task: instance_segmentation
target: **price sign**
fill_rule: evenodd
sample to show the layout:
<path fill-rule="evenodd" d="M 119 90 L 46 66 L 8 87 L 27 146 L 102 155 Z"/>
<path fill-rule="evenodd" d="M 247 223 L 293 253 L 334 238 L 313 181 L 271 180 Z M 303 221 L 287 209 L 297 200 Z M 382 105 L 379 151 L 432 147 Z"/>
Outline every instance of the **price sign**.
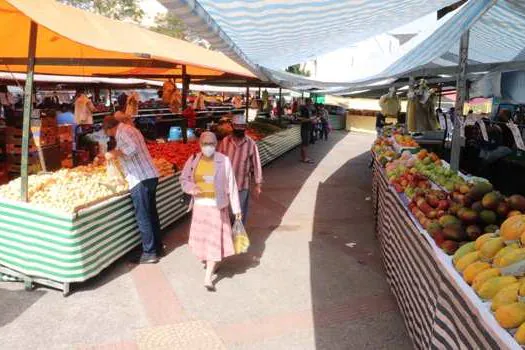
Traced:
<path fill-rule="evenodd" d="M 514 137 L 515 142 L 518 149 L 525 151 L 525 145 L 522 136 L 518 127 L 513 121 L 508 121 L 507 125 L 511 131 Z"/>

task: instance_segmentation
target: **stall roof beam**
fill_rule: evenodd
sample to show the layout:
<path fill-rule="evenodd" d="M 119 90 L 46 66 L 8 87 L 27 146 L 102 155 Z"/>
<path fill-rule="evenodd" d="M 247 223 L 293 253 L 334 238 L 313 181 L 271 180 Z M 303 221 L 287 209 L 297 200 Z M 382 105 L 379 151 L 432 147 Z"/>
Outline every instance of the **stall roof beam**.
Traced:
<path fill-rule="evenodd" d="M 182 65 L 174 63 L 157 60 L 137 59 L 109 59 L 87 58 L 71 58 L 49 57 L 39 57 L 35 59 L 35 65 L 46 66 L 75 66 L 98 67 L 143 67 L 178 69 Z M 23 65 L 27 64 L 27 57 L 0 57 L 0 65 Z"/>

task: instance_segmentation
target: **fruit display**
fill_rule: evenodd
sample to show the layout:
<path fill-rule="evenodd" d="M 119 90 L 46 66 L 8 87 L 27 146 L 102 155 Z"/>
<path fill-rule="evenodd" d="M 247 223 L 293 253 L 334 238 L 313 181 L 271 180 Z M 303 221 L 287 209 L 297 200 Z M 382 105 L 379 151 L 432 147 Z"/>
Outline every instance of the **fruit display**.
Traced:
<path fill-rule="evenodd" d="M 450 192 L 454 190 L 458 186 L 464 185 L 466 182 L 458 173 L 443 165 L 443 164 L 439 157 L 434 153 L 429 153 L 424 149 L 417 153 L 416 156 L 417 160 L 414 167 L 422 174 L 438 185 Z"/>
<path fill-rule="evenodd" d="M 393 136 L 394 139 L 397 144 L 398 145 L 402 148 L 415 148 L 419 147 L 418 143 L 409 135 L 404 135 L 397 133 L 396 132 Z"/>
<path fill-rule="evenodd" d="M 525 297 L 525 250 L 522 246 L 521 238 L 524 232 L 525 224 L 525 215 L 512 215 L 505 220 L 501 226 L 501 230 L 497 233 L 489 233 L 479 236 L 475 242 L 467 243 L 457 250 L 452 259 L 452 263 L 465 282 L 471 286 L 480 299 L 490 304 L 490 309 L 500 326 L 506 329 L 518 329 L 514 339 L 521 345 L 525 345 L 525 304 L 523 297 Z M 486 200 L 485 205 L 493 209 L 498 207 L 492 200 L 497 195 L 491 195 L 491 201 Z M 514 201 L 521 201 L 520 198 L 515 197 Z M 492 193 L 492 191 L 485 194 L 483 198 L 488 194 Z M 480 193 L 477 198 L 481 197 Z"/>
<path fill-rule="evenodd" d="M 375 156 L 380 164 L 385 167 L 387 163 L 399 156 L 397 154 L 392 147 L 392 142 L 388 138 L 384 137 L 379 137 L 372 146 L 372 151 L 374 152 Z"/>

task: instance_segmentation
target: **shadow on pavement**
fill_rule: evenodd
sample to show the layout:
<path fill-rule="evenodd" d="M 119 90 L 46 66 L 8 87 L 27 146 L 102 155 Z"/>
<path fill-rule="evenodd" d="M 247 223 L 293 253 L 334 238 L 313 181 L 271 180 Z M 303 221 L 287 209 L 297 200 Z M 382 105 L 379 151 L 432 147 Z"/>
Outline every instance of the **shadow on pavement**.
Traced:
<path fill-rule="evenodd" d="M 23 283 L 22 286 L 22 290 L 3 289 L 1 283 L 12 283 L 10 282 L 0 282 L 0 328 L 9 324 L 15 320 L 21 315 L 42 297 L 47 293 L 45 291 L 35 290 L 28 292 L 23 292 Z"/>
<path fill-rule="evenodd" d="M 310 264 L 312 304 L 316 349 L 410 349 L 411 344 L 398 311 L 396 303 L 385 280 L 378 244 L 375 233 L 374 220 L 371 201 L 371 171 L 368 167 L 371 153 L 367 152 L 354 157 L 341 167 L 324 182 L 319 184 L 315 201 L 315 209 L 310 246 Z"/>
<path fill-rule="evenodd" d="M 250 238 L 250 247 L 248 253 L 231 257 L 224 261 L 215 281 L 217 283 L 223 279 L 232 278 L 236 275 L 246 273 L 249 269 L 256 268 L 260 263 L 266 247 L 266 242 L 272 232 L 279 228 L 281 230 L 293 231 L 295 227 L 285 227 L 281 224 L 283 217 L 301 189 L 297 184 L 304 184 L 316 168 L 319 162 L 346 136 L 347 132 L 335 131 L 330 134 L 328 141 L 319 141 L 315 144 L 309 146 L 309 153 L 315 164 L 306 164 L 300 162 L 299 146 L 281 157 L 291 157 L 291 161 L 271 163 L 263 169 L 264 179 L 263 192 L 258 200 L 251 197 L 248 218 L 248 223 L 246 229 Z M 278 169 L 283 167 L 283 171 L 272 171 L 272 176 L 268 177 L 264 169 Z M 253 217 L 250 213 L 257 213 L 258 218 Z M 261 213 L 265 216 L 261 219 Z M 294 155 L 294 159 L 290 153 Z"/>

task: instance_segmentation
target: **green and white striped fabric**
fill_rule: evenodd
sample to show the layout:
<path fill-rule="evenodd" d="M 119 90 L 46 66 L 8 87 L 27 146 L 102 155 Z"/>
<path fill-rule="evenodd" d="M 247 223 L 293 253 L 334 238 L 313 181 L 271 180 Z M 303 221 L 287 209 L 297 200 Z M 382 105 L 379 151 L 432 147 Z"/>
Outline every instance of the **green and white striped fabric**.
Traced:
<path fill-rule="evenodd" d="M 259 150 L 262 166 L 266 165 L 282 155 L 298 146 L 301 142 L 300 127 L 295 125 L 288 129 L 272 134 L 257 142 Z"/>
<path fill-rule="evenodd" d="M 140 243 L 140 239 L 130 195 L 121 195 L 80 211 L 74 215 L 57 212 L 46 208 L 38 208 L 30 204 L 18 202 L 0 201 L 0 264 L 13 270 L 31 277 L 43 278 L 62 283 L 79 282 L 84 281 L 94 276 Z M 187 213 L 187 207 L 181 204 L 182 191 L 179 181 L 179 173 L 161 180 L 157 191 L 157 205 L 162 228 L 164 229 Z M 270 136 L 258 142 L 263 166 L 300 144 L 300 128 L 296 126 Z"/>
<path fill-rule="evenodd" d="M 35 208 L 28 204 L 0 202 L 0 264 L 29 276 L 46 278 L 59 282 L 80 282 L 92 277 L 140 243 L 140 239 L 129 194 L 103 202 L 88 209 L 79 211 L 77 215 L 71 216 Z M 185 215 L 187 208 L 182 207 L 179 200 L 182 195 L 177 175 L 160 181 L 157 197 L 159 215 L 163 228 Z"/>

